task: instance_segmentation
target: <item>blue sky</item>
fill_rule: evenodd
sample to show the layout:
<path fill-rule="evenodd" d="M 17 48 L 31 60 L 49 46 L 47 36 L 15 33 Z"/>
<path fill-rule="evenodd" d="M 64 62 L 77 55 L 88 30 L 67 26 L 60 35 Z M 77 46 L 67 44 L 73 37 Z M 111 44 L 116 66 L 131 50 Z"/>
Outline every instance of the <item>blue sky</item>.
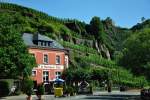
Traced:
<path fill-rule="evenodd" d="M 97 16 L 101 18 L 101 19 L 105 19 L 107 17 L 111 17 L 117 26 L 126 27 L 130 27 L 141 21 L 141 17 L 145 17 L 146 19 L 150 18 L 150 0 L 2 0 L 0 1 L 5 1 L 21 5 L 39 10 L 44 12 L 50 15 L 61 18 L 66 18 L 77 19 L 89 23 L 91 19 L 93 16 Z"/>

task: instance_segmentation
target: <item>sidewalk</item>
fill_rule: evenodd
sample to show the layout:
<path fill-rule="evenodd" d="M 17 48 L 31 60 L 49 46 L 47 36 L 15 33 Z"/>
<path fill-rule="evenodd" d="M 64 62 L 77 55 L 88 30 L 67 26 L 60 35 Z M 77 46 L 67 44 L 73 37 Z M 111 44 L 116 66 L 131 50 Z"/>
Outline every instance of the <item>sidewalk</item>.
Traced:
<path fill-rule="evenodd" d="M 82 98 L 86 96 L 87 95 L 81 95 L 66 97 L 54 97 L 54 95 L 43 95 L 42 98 L 44 100 L 79 100 L 77 99 Z M 1 100 L 26 100 L 27 95 L 21 94 L 23 95 L 13 96 L 9 96 L 1 98 L 0 99 Z M 36 95 L 32 95 L 32 100 L 37 100 L 37 99 Z"/>
<path fill-rule="evenodd" d="M 140 92 L 138 91 L 133 91 L 135 92 L 131 91 L 127 91 L 123 92 L 117 91 L 113 91 L 109 93 L 108 91 L 96 91 L 92 94 L 95 95 L 138 95 L 136 96 L 140 95 Z"/>

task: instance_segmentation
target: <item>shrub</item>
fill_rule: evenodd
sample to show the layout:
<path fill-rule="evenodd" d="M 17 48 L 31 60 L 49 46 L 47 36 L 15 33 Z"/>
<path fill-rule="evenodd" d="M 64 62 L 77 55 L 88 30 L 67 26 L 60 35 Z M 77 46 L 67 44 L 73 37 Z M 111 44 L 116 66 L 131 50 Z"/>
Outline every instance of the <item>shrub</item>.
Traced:
<path fill-rule="evenodd" d="M 73 96 L 74 94 L 74 88 L 70 86 L 68 86 L 66 90 L 66 93 L 69 94 L 71 95 L 69 96 Z"/>
<path fill-rule="evenodd" d="M 6 81 L 0 81 L 0 96 L 7 96 L 9 93 L 9 83 Z"/>
<path fill-rule="evenodd" d="M 41 84 L 37 86 L 37 95 L 43 95 L 45 90 L 44 87 L 44 86 L 45 85 Z"/>
<path fill-rule="evenodd" d="M 14 95 L 20 95 L 22 93 L 21 90 L 17 89 L 14 93 Z"/>
<path fill-rule="evenodd" d="M 33 93 L 33 85 L 34 85 L 32 80 L 30 79 L 25 79 L 23 85 L 23 92 L 29 96 Z"/>

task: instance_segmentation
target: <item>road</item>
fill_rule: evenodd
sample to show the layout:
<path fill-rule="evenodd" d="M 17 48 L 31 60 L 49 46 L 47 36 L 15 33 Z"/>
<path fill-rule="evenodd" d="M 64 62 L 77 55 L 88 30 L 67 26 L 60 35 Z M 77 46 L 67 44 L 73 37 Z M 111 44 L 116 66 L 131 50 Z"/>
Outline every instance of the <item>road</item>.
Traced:
<path fill-rule="evenodd" d="M 43 100 L 140 100 L 140 93 L 138 92 L 121 92 L 113 91 L 112 93 L 104 92 L 94 92 L 94 94 L 92 95 L 80 95 L 68 97 L 59 97 L 55 98 L 54 95 L 43 95 Z M 26 95 L 21 95 L 17 96 L 11 96 L 0 98 L 0 100 L 26 100 Z M 36 100 L 37 99 L 35 95 L 32 95 L 32 100 Z"/>

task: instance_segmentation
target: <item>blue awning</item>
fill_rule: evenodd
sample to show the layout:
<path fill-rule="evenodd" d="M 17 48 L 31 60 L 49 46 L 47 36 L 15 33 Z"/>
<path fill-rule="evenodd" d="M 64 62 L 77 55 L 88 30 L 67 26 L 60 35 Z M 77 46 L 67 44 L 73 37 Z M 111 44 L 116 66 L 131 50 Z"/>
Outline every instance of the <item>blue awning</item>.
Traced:
<path fill-rule="evenodd" d="M 60 83 L 65 81 L 65 80 L 58 78 L 53 81 L 56 83 Z"/>

